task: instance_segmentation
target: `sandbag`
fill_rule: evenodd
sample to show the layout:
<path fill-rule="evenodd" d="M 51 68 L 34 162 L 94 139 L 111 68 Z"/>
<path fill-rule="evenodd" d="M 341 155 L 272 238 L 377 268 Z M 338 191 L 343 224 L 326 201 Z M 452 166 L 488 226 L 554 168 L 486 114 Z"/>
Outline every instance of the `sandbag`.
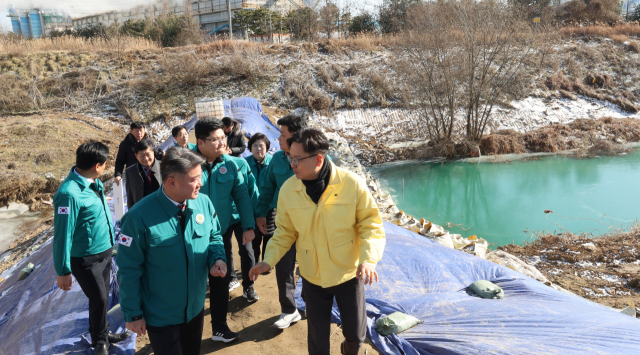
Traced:
<path fill-rule="evenodd" d="M 468 287 L 476 294 L 481 298 L 490 299 L 500 299 L 504 298 L 504 293 L 502 288 L 489 281 L 485 280 L 479 280 L 473 283 Z"/>
<path fill-rule="evenodd" d="M 376 322 L 375 328 L 378 333 L 384 336 L 392 334 L 397 334 L 402 332 L 415 326 L 421 322 L 420 320 L 412 316 L 399 312 L 395 312 L 391 314 L 384 317 L 379 318 Z"/>

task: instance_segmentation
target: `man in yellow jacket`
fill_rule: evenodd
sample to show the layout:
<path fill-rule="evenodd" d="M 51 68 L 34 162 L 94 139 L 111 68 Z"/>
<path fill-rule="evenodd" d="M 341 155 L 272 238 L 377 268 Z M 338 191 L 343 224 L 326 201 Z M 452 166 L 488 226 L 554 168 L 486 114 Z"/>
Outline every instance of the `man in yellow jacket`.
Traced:
<path fill-rule="evenodd" d="M 382 256 L 385 243 L 385 237 L 381 217 L 375 201 L 361 178 L 355 174 L 337 167 L 326 159 L 329 148 L 328 140 L 322 132 L 313 128 L 304 128 L 288 139 L 290 154 L 288 158 L 295 175 L 287 180 L 282 187 L 278 199 L 275 235 L 269 241 L 263 261 L 250 270 L 250 278 L 254 279 L 277 263 L 295 242 L 297 246 L 297 258 L 303 283 L 303 295 L 305 300 L 308 325 L 308 354 L 326 355 L 330 354 L 330 323 L 334 296 L 340 312 L 345 340 L 341 345 L 342 354 L 357 355 L 366 335 L 366 309 L 363 285 L 373 283 L 378 277 L 375 266 Z"/>

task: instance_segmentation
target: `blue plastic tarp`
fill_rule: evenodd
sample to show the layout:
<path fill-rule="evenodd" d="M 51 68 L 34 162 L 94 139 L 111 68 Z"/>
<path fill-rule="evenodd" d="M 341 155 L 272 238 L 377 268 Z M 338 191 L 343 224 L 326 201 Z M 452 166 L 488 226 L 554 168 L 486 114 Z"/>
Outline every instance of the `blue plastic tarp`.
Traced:
<path fill-rule="evenodd" d="M 18 263 L 11 269 L 1 275 L 6 278 L 0 285 L 0 355 L 57 354 L 91 354 L 88 315 L 88 301 L 74 277 L 72 289 L 68 291 L 59 290 L 56 281 L 56 275 L 53 265 L 52 238 L 47 241 L 28 257 Z M 124 317 L 118 307 L 112 308 L 118 304 L 118 286 L 116 273 L 117 269 L 114 258 L 111 271 L 110 310 L 108 317 L 111 332 L 122 332 L 125 328 Z M 123 355 L 134 355 L 136 335 L 132 333 L 128 339 L 110 347 L 110 354 Z M 37 267 L 24 281 L 18 281 L 18 274 L 30 261 Z M 53 230 L 52 228 L 46 232 L 50 236 Z"/>
<path fill-rule="evenodd" d="M 224 100 L 224 108 L 227 115 L 240 123 L 241 129 L 245 134 L 247 141 L 254 133 L 262 133 L 266 135 L 271 143 L 269 151 L 272 154 L 280 150 L 278 139 L 280 132 L 278 128 L 270 122 L 266 114 L 262 111 L 262 107 L 260 103 L 257 99 L 250 97 L 240 97 L 229 100 Z M 159 148 L 166 150 L 175 145 L 176 141 L 173 137 L 169 137 Z M 194 114 L 189 121 L 184 125 L 191 131 L 194 127 L 198 117 Z M 248 149 L 242 155 L 243 158 L 251 154 Z"/>
<path fill-rule="evenodd" d="M 571 354 L 640 354 L 640 321 L 585 299 L 559 291 L 501 265 L 443 246 L 393 224 L 384 222 L 387 241 L 383 257 L 376 268 L 380 278 L 379 282 L 365 288 L 368 320 L 367 334 L 379 350 L 386 354 Z M 423 323 L 398 335 L 382 336 L 375 331 L 375 320 L 397 311 L 419 318 Z M 466 288 L 476 280 L 489 280 L 503 287 L 505 299 L 483 299 L 476 296 Z M 304 310 L 304 301 L 300 298 L 301 285 L 299 281 L 297 288 L 297 301 L 300 309 Z M 341 324 L 339 312 L 334 301 L 332 320 Z"/>

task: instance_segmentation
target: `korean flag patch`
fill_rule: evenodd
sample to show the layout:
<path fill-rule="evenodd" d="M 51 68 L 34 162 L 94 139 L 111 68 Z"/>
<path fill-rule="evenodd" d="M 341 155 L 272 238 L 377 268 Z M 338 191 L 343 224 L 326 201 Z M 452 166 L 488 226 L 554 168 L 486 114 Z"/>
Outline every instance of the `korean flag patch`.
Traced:
<path fill-rule="evenodd" d="M 124 245 L 128 247 L 131 245 L 132 239 L 132 238 L 126 235 L 122 234 L 121 233 L 119 240 L 119 244 Z"/>
<path fill-rule="evenodd" d="M 227 173 L 227 168 L 223 166 L 224 167 L 221 167 L 219 171 L 220 171 L 220 173 L 224 175 L 225 174 Z"/>
<path fill-rule="evenodd" d="M 69 215 L 69 207 L 58 207 L 58 214 L 64 214 Z"/>

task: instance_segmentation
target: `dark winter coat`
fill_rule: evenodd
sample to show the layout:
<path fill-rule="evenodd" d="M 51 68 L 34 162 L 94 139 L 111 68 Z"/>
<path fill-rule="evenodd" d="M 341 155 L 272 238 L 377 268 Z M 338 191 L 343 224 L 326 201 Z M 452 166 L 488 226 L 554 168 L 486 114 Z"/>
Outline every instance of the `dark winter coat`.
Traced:
<path fill-rule="evenodd" d="M 227 145 L 231 150 L 231 156 L 238 157 L 246 150 L 246 145 L 243 133 L 240 129 L 233 129 L 229 134 L 227 138 Z M 238 125 L 238 123 L 235 124 Z"/>
<path fill-rule="evenodd" d="M 141 165 L 138 163 L 127 168 L 126 173 L 127 178 L 126 183 L 127 204 L 129 209 L 136 203 L 143 199 L 149 193 L 145 194 L 145 181 L 146 179 L 144 171 Z M 153 192 L 159 188 L 162 184 L 162 180 L 160 170 L 160 162 L 156 159 L 151 167 L 152 183 L 147 190 L 148 192 Z M 150 187 L 156 188 L 152 191 L 151 191 Z"/>
<path fill-rule="evenodd" d="M 119 147 L 115 162 L 115 172 L 114 177 L 122 176 L 125 166 L 130 167 L 138 163 L 136 156 L 135 158 L 134 149 L 135 145 L 137 142 L 131 133 L 127 135 L 120 144 Z M 156 147 L 155 156 L 156 160 L 161 160 L 163 155 L 163 151 Z M 144 139 L 150 137 L 145 133 Z M 155 141 L 154 144 L 155 147 Z"/>

